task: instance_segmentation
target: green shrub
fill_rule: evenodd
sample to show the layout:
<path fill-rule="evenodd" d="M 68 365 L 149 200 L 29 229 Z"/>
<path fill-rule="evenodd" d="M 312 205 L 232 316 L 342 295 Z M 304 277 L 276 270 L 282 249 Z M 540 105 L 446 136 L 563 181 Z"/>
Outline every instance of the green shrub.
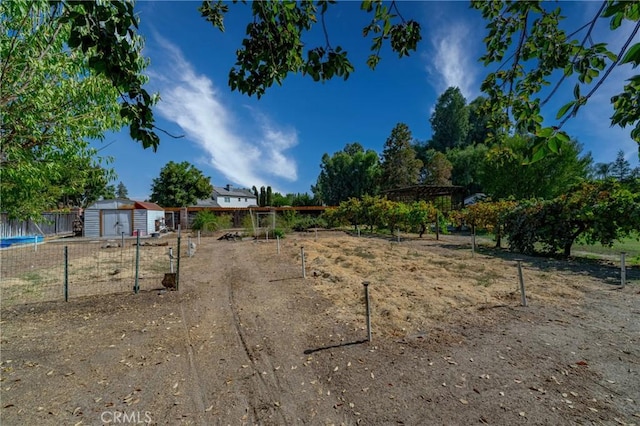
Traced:
<path fill-rule="evenodd" d="M 221 215 L 219 216 L 214 213 L 210 211 L 203 210 L 198 212 L 192 224 L 192 229 L 201 231 L 206 232 L 212 232 L 221 229 L 227 229 L 231 227 L 232 221 L 230 215 Z"/>

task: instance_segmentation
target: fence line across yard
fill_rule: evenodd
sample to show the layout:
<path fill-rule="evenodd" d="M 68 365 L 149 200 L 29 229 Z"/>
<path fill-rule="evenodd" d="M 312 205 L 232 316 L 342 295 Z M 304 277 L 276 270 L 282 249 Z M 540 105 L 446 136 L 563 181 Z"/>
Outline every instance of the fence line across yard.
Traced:
<path fill-rule="evenodd" d="M 178 245 L 181 239 L 174 236 L 167 236 L 163 238 L 141 238 L 139 248 L 135 239 L 58 241 L 12 247 L 0 250 L 0 289 L 1 303 L 2 307 L 19 304 L 58 300 L 83 296 L 116 293 L 133 292 L 137 277 L 138 289 L 142 291 L 163 288 L 162 282 L 166 273 L 172 272 L 170 264 L 172 260 L 175 268 L 179 259 L 170 259 L 170 248 L 174 255 L 179 252 Z M 186 246 L 182 250 L 186 254 Z"/>

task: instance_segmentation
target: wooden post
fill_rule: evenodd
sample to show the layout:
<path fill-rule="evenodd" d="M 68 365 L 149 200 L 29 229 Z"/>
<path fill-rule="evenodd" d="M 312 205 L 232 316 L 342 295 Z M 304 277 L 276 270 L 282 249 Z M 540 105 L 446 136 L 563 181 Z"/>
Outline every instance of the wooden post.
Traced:
<path fill-rule="evenodd" d="M 524 283 L 522 269 L 521 265 L 521 261 L 517 262 L 520 288 L 521 296 L 521 302 L 522 306 L 527 307 L 527 302 Z"/>
<path fill-rule="evenodd" d="M 621 252 L 621 288 L 625 289 L 626 281 L 626 269 L 625 260 L 626 252 Z"/>
<path fill-rule="evenodd" d="M 473 257 L 475 253 L 476 243 L 476 236 L 475 225 L 472 225 L 472 257 Z"/>
<path fill-rule="evenodd" d="M 306 275 L 305 260 L 304 247 L 301 247 L 301 251 L 302 269 L 302 275 L 303 279 L 306 279 Z"/>

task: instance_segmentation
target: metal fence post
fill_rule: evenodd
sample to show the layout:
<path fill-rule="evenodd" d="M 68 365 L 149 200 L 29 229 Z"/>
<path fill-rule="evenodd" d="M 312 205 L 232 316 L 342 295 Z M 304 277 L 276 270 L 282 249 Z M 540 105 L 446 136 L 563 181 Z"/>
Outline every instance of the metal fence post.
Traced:
<path fill-rule="evenodd" d="M 367 333 L 367 342 L 371 342 L 372 338 L 371 327 L 370 302 L 369 297 L 369 284 L 371 284 L 367 281 L 363 282 L 365 293 L 365 301 L 366 311 Z"/>
<path fill-rule="evenodd" d="M 302 275 L 303 279 L 306 279 L 306 275 L 305 260 L 304 247 L 301 247 L 301 251 L 302 269 Z"/>
<path fill-rule="evenodd" d="M 64 246 L 64 294 L 65 302 L 68 302 L 68 246 Z"/>
<path fill-rule="evenodd" d="M 178 225 L 177 251 L 176 270 L 176 291 L 180 290 L 179 289 L 180 273 L 181 251 L 181 225 Z"/>
<path fill-rule="evenodd" d="M 139 287 L 139 264 L 140 236 L 140 231 L 139 229 L 137 230 L 136 247 L 135 270 L 135 274 L 134 293 L 138 295 Z"/>

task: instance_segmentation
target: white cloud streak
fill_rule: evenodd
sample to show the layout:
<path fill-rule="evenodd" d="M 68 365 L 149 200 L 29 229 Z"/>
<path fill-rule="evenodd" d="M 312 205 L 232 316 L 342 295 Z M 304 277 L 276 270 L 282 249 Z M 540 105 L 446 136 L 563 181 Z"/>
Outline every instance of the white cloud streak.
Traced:
<path fill-rule="evenodd" d="M 292 129 L 280 129 L 264 115 L 254 113 L 257 126 L 244 124 L 240 132 L 235 115 L 224 105 L 222 98 L 211 80 L 204 75 L 198 74 L 176 46 L 158 36 L 157 42 L 163 49 L 162 60 L 149 71 L 161 95 L 161 100 L 156 107 L 162 117 L 179 125 L 189 139 L 197 143 L 209 156 L 208 163 L 230 181 L 245 187 L 271 185 L 274 177 L 293 181 L 297 180 L 297 168 L 295 160 L 286 154 L 286 150 L 298 144 L 297 133 Z"/>
<path fill-rule="evenodd" d="M 470 28 L 462 22 L 457 22 L 435 28 L 431 37 L 432 52 L 428 57 L 427 71 L 431 79 L 431 84 L 439 93 L 443 93 L 449 86 L 458 87 L 469 103 L 478 95 L 476 78 L 479 69 L 475 62 L 477 58 L 472 54 L 473 50 L 468 44 L 471 36 L 472 37 Z"/>

